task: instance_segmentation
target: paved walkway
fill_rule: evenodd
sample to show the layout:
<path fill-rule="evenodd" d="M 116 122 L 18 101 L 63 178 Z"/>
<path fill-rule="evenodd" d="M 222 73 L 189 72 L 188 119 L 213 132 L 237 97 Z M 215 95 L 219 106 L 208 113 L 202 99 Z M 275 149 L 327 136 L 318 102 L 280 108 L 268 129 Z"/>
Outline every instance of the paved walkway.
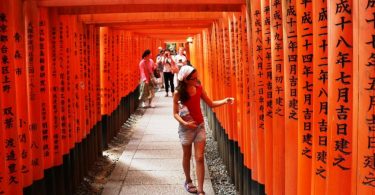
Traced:
<path fill-rule="evenodd" d="M 183 184 L 185 179 L 182 167 L 182 149 L 179 140 L 177 130 L 178 122 L 172 117 L 172 97 L 164 97 L 165 92 L 157 92 L 155 100 L 156 108 L 148 108 L 143 116 L 134 126 L 134 133 L 132 139 L 127 145 L 103 190 L 103 195 L 152 195 L 159 194 L 186 195 L 190 194 L 185 191 Z M 207 195 L 214 194 L 211 181 L 208 173 L 207 164 L 206 167 L 205 184 L 204 189 Z M 195 185 L 197 184 L 195 172 L 195 163 L 192 158 L 191 168 L 192 176 Z"/>

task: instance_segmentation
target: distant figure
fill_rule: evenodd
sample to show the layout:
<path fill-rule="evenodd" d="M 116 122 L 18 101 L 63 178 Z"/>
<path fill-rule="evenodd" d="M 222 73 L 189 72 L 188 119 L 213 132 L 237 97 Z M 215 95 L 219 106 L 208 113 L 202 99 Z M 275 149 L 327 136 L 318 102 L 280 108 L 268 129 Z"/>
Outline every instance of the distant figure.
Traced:
<path fill-rule="evenodd" d="M 186 64 L 187 60 L 186 56 L 184 55 L 184 51 L 185 51 L 183 47 L 180 47 L 178 51 L 178 53 L 175 57 L 175 62 L 179 69 L 184 65 Z"/>
<path fill-rule="evenodd" d="M 140 74 L 140 94 L 139 99 L 141 102 L 141 107 L 145 108 L 146 106 L 146 101 L 148 101 L 148 106 L 152 108 L 156 107 L 155 106 L 152 102 L 153 99 L 155 95 L 154 94 L 154 87 L 155 87 L 151 80 L 151 74 L 153 74 L 153 71 L 156 67 L 156 65 L 152 59 L 152 55 L 150 50 L 148 49 L 146 50 L 145 50 L 142 56 L 142 59 L 139 64 Z"/>
<path fill-rule="evenodd" d="M 178 68 L 179 69 L 186 64 L 187 60 L 186 56 L 184 54 L 185 49 L 182 47 L 181 46 L 178 50 L 178 54 L 176 55 L 174 59 L 175 59 L 175 62 Z M 175 74 L 176 76 L 174 80 L 175 87 L 176 86 L 178 86 L 177 75 L 178 74 Z"/>
<path fill-rule="evenodd" d="M 178 133 L 183 150 L 183 158 L 182 163 L 185 176 L 185 180 L 184 187 L 187 192 L 196 193 L 199 195 L 204 195 L 203 187 L 204 179 L 204 154 L 206 135 L 203 116 L 201 111 L 200 102 L 201 98 L 211 108 L 234 102 L 234 98 L 226 98 L 221 100 L 213 101 L 209 98 L 203 88 L 198 82 L 198 75 L 196 69 L 190 66 L 182 66 L 178 74 L 179 84 L 174 95 L 173 102 L 173 113 L 174 117 L 179 123 Z M 190 176 L 190 162 L 192 150 L 192 144 L 194 142 L 196 166 L 196 172 L 198 183 L 197 187 L 194 185 Z"/>
<path fill-rule="evenodd" d="M 165 50 L 161 48 L 159 53 L 156 58 L 156 62 L 158 71 L 161 73 L 160 76 L 158 83 L 158 91 L 161 91 L 162 88 L 164 88 L 164 76 L 163 71 L 164 65 L 163 67 L 164 56 Z"/>
<path fill-rule="evenodd" d="M 174 75 L 172 72 L 172 68 L 175 67 L 175 64 L 170 54 L 170 50 L 166 50 L 164 54 L 163 63 L 163 70 L 164 80 L 165 90 L 166 92 L 165 97 L 168 97 L 169 95 L 169 87 L 172 89 L 170 89 L 172 94 L 173 96 L 174 90 L 174 86 L 175 86 L 173 82 Z"/>

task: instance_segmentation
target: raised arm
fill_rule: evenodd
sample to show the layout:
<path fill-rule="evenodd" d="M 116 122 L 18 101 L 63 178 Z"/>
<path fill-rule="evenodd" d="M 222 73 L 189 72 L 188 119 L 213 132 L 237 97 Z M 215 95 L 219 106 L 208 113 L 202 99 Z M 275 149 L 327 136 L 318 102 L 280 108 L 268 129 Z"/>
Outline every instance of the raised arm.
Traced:
<path fill-rule="evenodd" d="M 224 104 L 233 103 L 234 99 L 235 98 L 228 97 L 221 100 L 217 100 L 213 101 L 208 97 L 204 89 L 202 87 L 202 93 L 201 98 L 206 102 L 209 107 L 213 108 L 224 105 Z"/>

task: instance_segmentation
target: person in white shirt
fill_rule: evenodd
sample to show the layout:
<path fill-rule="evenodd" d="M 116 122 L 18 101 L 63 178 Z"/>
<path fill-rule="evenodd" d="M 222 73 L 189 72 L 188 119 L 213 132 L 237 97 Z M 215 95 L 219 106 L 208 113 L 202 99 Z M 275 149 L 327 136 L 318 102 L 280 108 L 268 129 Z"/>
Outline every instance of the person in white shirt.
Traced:
<path fill-rule="evenodd" d="M 180 47 L 178 51 L 178 52 L 177 56 L 176 54 L 174 59 L 175 61 L 176 66 L 177 64 L 178 69 L 181 69 L 182 66 L 186 65 L 187 59 L 185 55 L 184 54 L 185 49 L 182 47 Z M 177 78 L 177 74 L 175 74 L 175 76 L 174 81 L 176 87 L 178 85 Z"/>
<path fill-rule="evenodd" d="M 178 53 L 175 57 L 175 62 L 179 69 L 184 65 L 186 65 L 187 59 L 185 55 L 184 54 L 184 48 L 182 47 L 180 47 Z"/>
<path fill-rule="evenodd" d="M 163 70 L 164 80 L 165 90 L 166 92 L 165 97 L 169 96 L 169 85 L 171 88 L 172 96 L 174 93 L 174 86 L 175 86 L 173 81 L 174 75 L 172 71 L 172 69 L 175 65 L 175 64 L 172 58 L 169 50 L 166 50 L 164 54 L 163 63 Z"/>
<path fill-rule="evenodd" d="M 158 91 L 161 91 L 162 88 L 164 88 L 164 73 L 163 75 L 164 64 L 163 66 L 164 56 L 165 50 L 163 49 L 161 49 L 160 52 L 156 58 L 156 61 L 157 67 L 160 73 L 161 73 L 160 76 L 158 83 L 158 89 L 159 87 Z"/>

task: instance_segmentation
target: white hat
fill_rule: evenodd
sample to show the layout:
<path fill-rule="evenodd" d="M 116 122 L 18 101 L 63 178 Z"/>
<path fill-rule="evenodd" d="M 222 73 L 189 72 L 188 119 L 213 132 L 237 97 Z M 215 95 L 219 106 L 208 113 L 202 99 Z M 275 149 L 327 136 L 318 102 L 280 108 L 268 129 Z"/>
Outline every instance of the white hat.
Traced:
<path fill-rule="evenodd" d="M 194 71 L 192 70 L 196 70 L 192 67 L 187 65 L 183 65 L 185 66 L 182 66 L 178 73 L 177 77 L 179 81 L 182 81 L 187 77 Z"/>

